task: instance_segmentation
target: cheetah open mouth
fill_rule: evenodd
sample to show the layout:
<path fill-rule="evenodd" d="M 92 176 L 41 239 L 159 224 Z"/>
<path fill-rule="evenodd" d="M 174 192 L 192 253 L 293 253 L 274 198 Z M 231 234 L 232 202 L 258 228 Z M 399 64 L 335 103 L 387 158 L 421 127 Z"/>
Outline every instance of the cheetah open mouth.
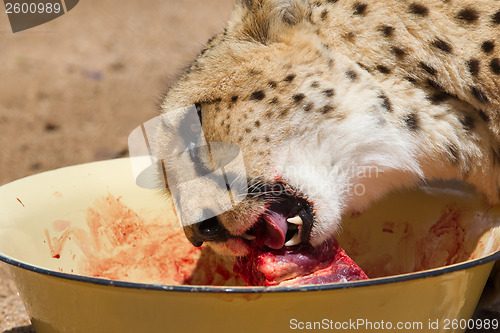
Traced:
<path fill-rule="evenodd" d="M 275 197 L 267 208 L 265 213 L 261 215 L 260 220 L 241 236 L 252 248 L 257 247 L 266 247 L 277 250 L 286 247 L 293 247 L 303 243 L 308 243 L 313 223 L 314 216 L 312 206 L 307 200 L 297 197 L 289 197 L 283 198 L 279 197 Z"/>
<path fill-rule="evenodd" d="M 270 203 L 267 207 L 266 212 L 262 214 L 257 223 L 241 236 L 250 247 L 250 254 L 238 258 L 234 266 L 234 271 L 240 275 L 248 285 L 260 285 L 264 286 L 285 285 L 317 284 L 368 279 L 366 275 L 345 252 L 334 239 L 313 248 L 309 241 L 314 219 L 313 205 L 307 200 L 300 196 L 287 194 L 289 195 L 275 195 L 267 198 Z"/>

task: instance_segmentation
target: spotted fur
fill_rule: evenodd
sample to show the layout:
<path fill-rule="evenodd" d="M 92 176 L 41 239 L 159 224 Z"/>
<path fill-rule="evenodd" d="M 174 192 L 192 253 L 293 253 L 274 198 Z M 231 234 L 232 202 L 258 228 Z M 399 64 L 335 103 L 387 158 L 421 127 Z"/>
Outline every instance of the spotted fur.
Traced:
<path fill-rule="evenodd" d="M 249 179 L 273 183 L 277 178 L 285 182 L 314 204 L 315 219 L 310 242 L 317 245 L 337 232 L 342 214 L 362 211 L 371 203 L 393 189 L 413 186 L 424 180 L 458 178 L 474 184 L 492 205 L 500 201 L 500 2 L 491 0 L 239 0 L 224 31 L 211 39 L 183 76 L 167 93 L 161 109 L 174 119 L 176 108 L 196 103 L 201 105 L 204 132 L 208 141 L 237 143 L 243 154 Z M 241 235 L 265 209 L 265 203 L 250 197 L 236 208 L 221 215 L 219 219 L 232 235 Z M 377 167 L 377 177 L 360 178 L 345 171 L 353 168 Z M 223 253 L 244 254 L 243 250 L 233 244 L 219 243 L 213 246 Z M 361 183 L 367 191 L 361 196 L 350 194 L 345 189 Z M 160 151 L 168 145 L 168 139 L 158 143 Z"/>

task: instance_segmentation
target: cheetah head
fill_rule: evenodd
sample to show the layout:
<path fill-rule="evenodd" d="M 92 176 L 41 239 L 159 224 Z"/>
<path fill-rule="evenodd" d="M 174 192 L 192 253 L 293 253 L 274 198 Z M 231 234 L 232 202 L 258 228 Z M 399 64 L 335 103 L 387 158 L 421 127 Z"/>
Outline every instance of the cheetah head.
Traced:
<path fill-rule="evenodd" d="M 335 51 L 334 45 L 325 45 L 309 18 L 311 11 L 309 2 L 301 0 L 246 0 L 238 2 L 224 32 L 214 37 L 185 73 L 168 92 L 161 107 L 170 124 L 160 127 L 156 151 L 161 158 L 170 162 L 164 165 L 172 174 L 171 179 L 190 179 L 207 173 L 198 169 L 224 168 L 224 162 L 215 168 L 209 152 L 214 143 L 226 144 L 231 148 L 218 150 L 220 155 L 242 156 L 245 172 L 243 182 L 247 191 L 245 197 L 225 210 L 215 198 L 227 195 L 229 182 L 214 185 L 215 180 L 208 177 L 192 186 L 197 196 L 179 194 L 175 199 L 196 223 L 185 223 L 186 236 L 197 246 L 205 241 L 222 254 L 245 255 L 256 242 L 274 249 L 306 242 L 316 246 L 335 236 L 343 214 L 362 211 L 370 203 L 397 185 L 407 182 L 420 172 L 408 142 L 412 139 L 385 125 L 392 120 L 385 116 L 395 107 L 377 81 L 359 65 Z M 190 142 L 179 145 L 175 137 L 192 116 L 184 106 L 194 105 L 208 149 L 189 149 Z M 189 151 L 186 158 L 177 158 L 187 146 Z M 237 175 L 232 179 L 241 181 L 242 177 Z"/>

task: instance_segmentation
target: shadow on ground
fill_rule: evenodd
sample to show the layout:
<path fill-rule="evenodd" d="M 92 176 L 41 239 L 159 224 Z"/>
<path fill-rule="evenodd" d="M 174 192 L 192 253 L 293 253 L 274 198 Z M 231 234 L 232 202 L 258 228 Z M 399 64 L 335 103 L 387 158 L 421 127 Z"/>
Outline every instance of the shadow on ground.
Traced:
<path fill-rule="evenodd" d="M 23 326 L 17 327 L 4 331 L 3 333 L 36 333 L 36 332 L 31 324 L 27 326 Z"/>

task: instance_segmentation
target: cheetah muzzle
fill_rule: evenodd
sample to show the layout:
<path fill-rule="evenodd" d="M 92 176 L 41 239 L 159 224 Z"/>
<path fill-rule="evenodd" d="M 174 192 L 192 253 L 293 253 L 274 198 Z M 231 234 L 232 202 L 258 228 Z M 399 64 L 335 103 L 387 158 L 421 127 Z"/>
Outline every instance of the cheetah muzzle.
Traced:
<path fill-rule="evenodd" d="M 280 249 L 283 247 L 292 247 L 300 244 L 309 242 L 310 234 L 314 221 L 313 205 L 303 198 L 295 194 L 282 183 L 275 183 L 268 185 L 261 185 L 251 187 L 248 195 L 252 197 L 264 197 L 266 202 L 266 210 L 251 227 L 239 236 L 232 235 L 219 221 L 216 217 L 211 218 L 197 224 L 192 227 L 193 231 L 188 234 L 188 238 L 194 246 L 201 246 L 203 242 L 207 241 L 212 242 L 224 242 L 231 238 L 237 238 L 242 240 L 251 247 L 261 247 L 265 246 L 272 249 Z"/>

